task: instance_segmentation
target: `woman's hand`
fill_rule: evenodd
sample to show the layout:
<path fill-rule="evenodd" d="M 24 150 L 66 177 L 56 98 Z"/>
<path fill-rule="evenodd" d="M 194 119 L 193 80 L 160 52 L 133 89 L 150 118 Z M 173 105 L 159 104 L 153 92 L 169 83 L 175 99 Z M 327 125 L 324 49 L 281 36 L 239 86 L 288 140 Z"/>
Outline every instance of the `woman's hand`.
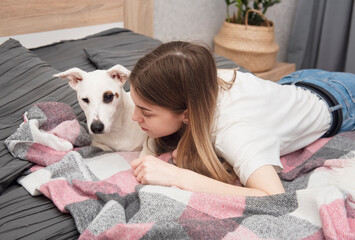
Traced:
<path fill-rule="evenodd" d="M 179 180 L 179 175 L 183 169 L 182 169 L 155 157 L 150 155 L 140 158 L 136 159 L 131 162 L 131 165 L 133 169 L 136 180 L 142 184 L 162 185 L 165 186 L 178 186 L 176 184 Z"/>

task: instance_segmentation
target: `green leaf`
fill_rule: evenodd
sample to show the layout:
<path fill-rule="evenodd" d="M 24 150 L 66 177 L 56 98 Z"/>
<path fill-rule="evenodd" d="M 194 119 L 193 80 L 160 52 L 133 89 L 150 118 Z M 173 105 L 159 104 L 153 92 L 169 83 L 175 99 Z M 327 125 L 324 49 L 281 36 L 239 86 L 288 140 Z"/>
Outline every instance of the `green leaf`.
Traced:
<path fill-rule="evenodd" d="M 235 0 L 225 0 L 225 1 L 227 5 L 228 6 L 235 3 L 237 1 Z"/>
<path fill-rule="evenodd" d="M 254 5 L 254 9 L 260 10 L 259 9 L 259 5 L 258 1 L 255 1 L 253 5 Z"/>
<path fill-rule="evenodd" d="M 236 23 L 245 24 L 246 12 L 250 9 L 249 4 L 249 0 L 225 0 L 225 1 L 227 5 L 228 6 L 234 3 L 238 10 L 237 11 L 236 17 L 234 17 L 234 22 Z M 281 0 L 253 0 L 252 3 L 253 8 L 260 11 L 265 15 L 266 12 L 268 8 L 276 4 L 281 2 Z M 264 20 L 259 14 L 251 13 L 253 14 L 249 14 L 248 20 L 248 24 L 253 25 L 259 25 L 263 24 Z M 227 7 L 227 14 L 229 17 L 229 11 Z"/>

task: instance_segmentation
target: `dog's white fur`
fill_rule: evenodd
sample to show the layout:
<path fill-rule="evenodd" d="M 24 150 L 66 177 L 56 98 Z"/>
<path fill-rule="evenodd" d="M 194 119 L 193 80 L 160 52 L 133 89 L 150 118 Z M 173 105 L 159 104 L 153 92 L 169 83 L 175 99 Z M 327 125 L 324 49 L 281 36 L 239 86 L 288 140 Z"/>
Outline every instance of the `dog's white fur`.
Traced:
<path fill-rule="evenodd" d="M 78 101 L 85 114 L 87 122 L 88 129 L 93 138 L 93 145 L 107 150 L 122 151 L 142 151 L 141 156 L 153 153 L 148 150 L 154 148 L 152 139 L 149 140 L 149 149 L 146 143 L 148 136 L 140 127 L 138 123 L 132 120 L 132 115 L 135 107 L 130 95 L 123 88 L 124 83 L 126 82 L 130 74 L 128 69 L 120 65 L 116 65 L 107 70 L 97 70 L 90 72 L 86 72 L 78 68 L 72 68 L 66 71 L 59 73 L 53 76 L 68 79 L 69 79 L 69 84 L 77 93 Z"/>

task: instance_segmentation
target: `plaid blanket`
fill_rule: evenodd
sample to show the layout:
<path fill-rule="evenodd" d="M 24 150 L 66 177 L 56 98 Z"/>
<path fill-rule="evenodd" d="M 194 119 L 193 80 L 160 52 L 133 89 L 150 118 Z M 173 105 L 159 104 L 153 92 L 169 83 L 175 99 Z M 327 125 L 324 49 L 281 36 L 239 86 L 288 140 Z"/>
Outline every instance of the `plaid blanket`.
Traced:
<path fill-rule="evenodd" d="M 79 123 L 68 105 L 57 103 L 39 103 L 31 108 L 25 115 L 25 120 L 15 133 L 6 140 L 7 147 L 14 155 L 37 164 L 30 173 L 18 181 L 32 194 L 43 194 L 54 202 L 60 211 L 69 213 L 73 216 L 78 230 L 81 234 L 80 239 L 324 239 L 355 239 L 355 132 L 349 132 L 337 135 L 332 138 L 321 139 L 303 149 L 283 157 L 284 170 L 280 175 L 287 193 L 263 197 L 253 197 L 223 196 L 182 190 L 178 188 L 148 185 L 141 185 L 136 181 L 129 163 L 139 155 L 135 152 L 105 152 L 90 145 L 91 139 L 82 123 Z M 164 161 L 171 161 L 171 154 L 165 154 L 159 157 Z"/>

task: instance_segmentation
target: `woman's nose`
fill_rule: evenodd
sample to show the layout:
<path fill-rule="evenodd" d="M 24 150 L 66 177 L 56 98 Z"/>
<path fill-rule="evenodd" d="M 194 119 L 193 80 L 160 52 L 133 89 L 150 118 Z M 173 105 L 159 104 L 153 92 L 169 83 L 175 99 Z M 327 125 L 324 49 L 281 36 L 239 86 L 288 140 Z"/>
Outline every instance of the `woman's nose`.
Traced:
<path fill-rule="evenodd" d="M 137 121 L 139 123 L 143 122 L 143 119 L 140 115 L 139 111 L 137 107 L 135 107 L 132 115 L 132 119 L 133 121 Z"/>

